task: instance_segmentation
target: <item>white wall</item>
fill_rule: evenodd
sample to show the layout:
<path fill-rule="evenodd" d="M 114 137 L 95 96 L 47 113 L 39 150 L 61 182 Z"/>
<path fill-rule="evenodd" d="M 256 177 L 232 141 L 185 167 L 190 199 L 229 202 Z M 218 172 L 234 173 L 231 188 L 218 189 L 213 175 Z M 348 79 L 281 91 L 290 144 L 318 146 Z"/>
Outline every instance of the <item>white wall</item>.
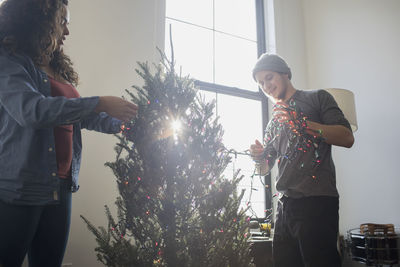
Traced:
<path fill-rule="evenodd" d="M 66 50 L 71 57 L 80 76 L 80 83 L 78 90 L 82 96 L 103 95 L 125 95 L 124 90 L 134 84 L 139 86 L 142 81 L 136 74 L 134 70 L 137 61 L 157 62 L 158 58 L 156 47 L 163 48 L 165 1 L 155 0 L 71 0 L 70 5 L 71 18 L 70 27 L 71 33 L 66 42 Z M 115 156 L 113 147 L 118 140 L 111 135 L 106 135 L 94 132 L 84 131 L 83 136 L 84 147 L 82 168 L 80 176 L 81 189 L 73 196 L 73 206 L 71 232 L 64 262 L 80 267 L 87 266 L 104 266 L 96 260 L 94 249 L 96 243 L 94 237 L 79 216 L 83 215 L 96 225 L 108 226 L 104 211 L 104 205 L 107 204 L 113 208 L 116 197 L 118 195 L 115 178 L 110 169 L 104 166 L 104 162 L 114 160 Z"/>
<path fill-rule="evenodd" d="M 400 75 L 400 1 L 396 0 L 377 1 L 373 0 L 339 0 L 332 1 L 304 0 L 304 6 L 309 86 L 313 88 L 334 87 L 351 89 L 355 94 L 359 130 L 355 133 L 356 143 L 352 149 L 336 149 L 335 153 L 338 172 L 338 185 L 342 195 L 341 229 L 345 230 L 365 222 L 393 223 L 400 227 L 400 214 L 398 206 L 400 202 L 400 175 L 398 170 L 400 147 L 399 134 L 400 130 L 398 104 L 400 93 L 398 79 Z"/>
<path fill-rule="evenodd" d="M 276 53 L 283 57 L 289 64 L 292 70 L 292 83 L 299 88 L 305 88 L 309 85 L 307 79 L 308 75 L 306 55 L 305 39 L 304 32 L 305 30 L 303 21 L 302 2 L 298 0 L 275 0 L 274 3 L 275 17 Z M 264 0 L 267 1 L 274 1 L 272 0 Z"/>
<path fill-rule="evenodd" d="M 340 233 L 345 234 L 349 229 L 357 227 L 362 223 L 392 223 L 400 227 L 400 214 L 398 206 L 400 202 L 400 177 L 398 169 L 400 148 L 399 133 L 400 129 L 398 103 L 400 96 L 400 88 L 398 80 L 400 76 L 400 0 L 276 0 L 276 11 L 277 37 L 277 51 L 289 61 L 297 62 L 301 55 L 305 56 L 306 72 L 297 64 L 292 71 L 306 73 L 305 79 L 309 89 L 334 87 L 350 89 L 354 92 L 359 129 L 355 134 L 356 141 L 352 149 L 334 148 L 334 156 L 337 172 L 337 182 L 340 195 Z M 303 41 L 305 46 L 305 52 L 302 48 Z"/>

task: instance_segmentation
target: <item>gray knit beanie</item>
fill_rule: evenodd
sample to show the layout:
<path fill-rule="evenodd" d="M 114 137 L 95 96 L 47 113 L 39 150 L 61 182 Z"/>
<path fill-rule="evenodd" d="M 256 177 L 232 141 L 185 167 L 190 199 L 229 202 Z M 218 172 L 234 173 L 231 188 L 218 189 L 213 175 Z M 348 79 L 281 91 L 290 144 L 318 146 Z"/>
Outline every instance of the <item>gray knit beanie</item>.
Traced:
<path fill-rule="evenodd" d="M 287 63 L 279 56 L 275 54 L 271 54 L 263 53 L 259 58 L 254 67 L 252 72 L 254 80 L 255 80 L 255 75 L 257 72 L 265 70 L 272 71 L 280 73 L 288 74 L 288 76 L 289 80 L 290 80 L 292 76 L 290 68 L 289 68 Z"/>

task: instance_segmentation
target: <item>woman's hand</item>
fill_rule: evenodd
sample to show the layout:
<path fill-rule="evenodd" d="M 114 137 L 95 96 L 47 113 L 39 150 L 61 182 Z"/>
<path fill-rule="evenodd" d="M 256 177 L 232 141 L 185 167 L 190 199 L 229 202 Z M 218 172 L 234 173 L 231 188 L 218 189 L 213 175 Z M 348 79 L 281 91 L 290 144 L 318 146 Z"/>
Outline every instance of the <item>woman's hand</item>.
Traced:
<path fill-rule="evenodd" d="M 105 112 L 109 115 L 124 122 L 128 122 L 132 120 L 137 114 L 138 110 L 138 106 L 129 101 L 123 99 L 123 98 L 112 96 L 99 96 L 99 102 L 94 111 L 98 113 Z"/>

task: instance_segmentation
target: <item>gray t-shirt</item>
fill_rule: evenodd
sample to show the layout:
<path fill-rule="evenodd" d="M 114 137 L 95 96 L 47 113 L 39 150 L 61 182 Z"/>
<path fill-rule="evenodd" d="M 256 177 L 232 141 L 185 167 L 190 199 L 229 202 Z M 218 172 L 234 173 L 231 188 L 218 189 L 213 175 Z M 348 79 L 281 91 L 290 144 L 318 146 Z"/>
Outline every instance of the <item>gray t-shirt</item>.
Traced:
<path fill-rule="evenodd" d="M 273 119 L 267 125 L 264 142 L 266 148 L 264 154 L 270 168 L 278 161 L 278 174 L 276 178 L 276 187 L 277 191 L 289 197 L 296 198 L 312 196 L 338 196 L 336 185 L 335 167 L 332 159 L 331 150 L 331 145 L 326 143 L 323 139 L 309 135 L 302 131 L 300 126 L 300 131 L 293 130 L 287 123 L 280 123 Z M 317 90 L 307 91 L 297 90 L 289 101 L 290 108 L 296 112 L 299 119 L 296 125 L 302 125 L 304 122 L 303 117 L 307 121 L 308 120 L 327 125 L 343 125 L 351 130 L 350 124 L 344 116 L 333 97 L 326 90 Z"/>

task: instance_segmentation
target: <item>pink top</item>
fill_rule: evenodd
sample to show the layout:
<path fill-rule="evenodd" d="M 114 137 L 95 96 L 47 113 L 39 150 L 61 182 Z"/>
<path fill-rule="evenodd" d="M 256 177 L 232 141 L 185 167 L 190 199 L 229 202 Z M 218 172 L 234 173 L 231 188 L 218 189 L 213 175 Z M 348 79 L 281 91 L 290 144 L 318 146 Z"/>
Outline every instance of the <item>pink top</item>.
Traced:
<path fill-rule="evenodd" d="M 73 125 L 72 124 L 68 125 L 55 126 L 54 130 L 55 144 L 56 157 L 58 169 L 58 176 L 61 178 L 67 178 L 71 177 L 72 150 L 73 142 Z M 63 83 L 53 79 L 49 76 L 51 84 L 51 96 L 63 96 L 67 98 L 76 98 L 80 97 L 80 96 L 76 89 L 70 84 Z"/>

